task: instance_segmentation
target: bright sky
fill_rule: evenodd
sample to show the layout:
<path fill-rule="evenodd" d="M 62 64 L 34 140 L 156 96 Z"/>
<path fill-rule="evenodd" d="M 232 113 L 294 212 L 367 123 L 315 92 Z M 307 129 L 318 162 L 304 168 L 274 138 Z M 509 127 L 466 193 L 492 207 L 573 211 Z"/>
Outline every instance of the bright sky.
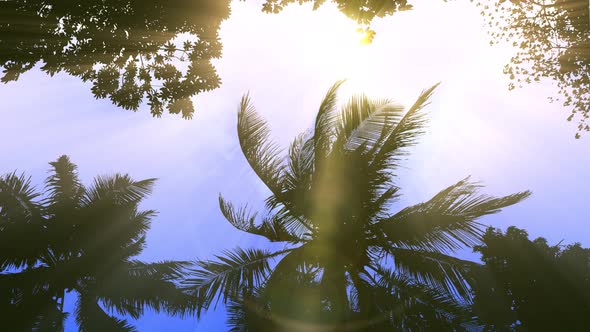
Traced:
<path fill-rule="evenodd" d="M 160 211 L 152 226 L 143 258 L 149 260 L 209 257 L 225 248 L 265 245 L 263 241 L 235 230 L 225 221 L 218 210 L 217 199 L 219 191 L 237 203 L 260 203 L 268 193 L 249 168 L 239 149 L 235 127 L 237 108 L 241 95 L 248 91 L 257 109 L 270 123 L 275 138 L 286 148 L 291 139 L 311 124 L 323 95 L 336 79 L 349 78 L 341 94 L 344 101 L 352 91 L 363 91 L 374 97 L 389 97 L 409 105 L 423 88 L 442 81 L 428 109 L 433 114 L 429 132 L 414 150 L 400 173 L 399 181 L 405 195 L 401 204 L 413 204 L 427 199 L 439 190 L 468 175 L 487 184 L 486 193 L 501 195 L 529 189 L 534 193 L 530 199 L 497 215 L 482 219 L 484 223 L 503 228 L 514 225 L 527 229 L 532 237 L 545 236 L 553 244 L 563 239 L 565 243 L 578 242 L 590 247 L 590 227 L 586 227 L 590 172 L 590 134 L 574 141 L 575 125 L 565 121 L 569 111 L 545 100 L 556 91 L 549 81 L 508 93 L 508 79 L 501 72 L 510 57 L 510 47 L 491 47 L 477 9 L 467 1 L 433 3 L 374 22 L 376 37 L 371 45 L 360 47 L 355 25 L 329 4 L 313 13 L 310 6 L 291 5 L 279 15 L 262 14 L 257 0 L 233 3 L 231 17 L 222 26 L 223 58 L 215 63 L 223 83 L 221 88 L 194 98 L 197 112 L 190 122 L 174 115 L 154 120 L 146 108 L 137 113 L 117 109 L 108 101 L 94 99 L 87 84 L 63 74 L 51 78 L 37 70 L 24 74 L 19 82 L 0 86 L 0 148 L 3 158 L 0 164 L 0 174 L 18 169 L 31 175 L 40 188 L 50 162 L 67 153 L 78 166 L 82 178 L 88 184 L 96 174 L 127 172 L 137 179 L 159 177 L 155 192 L 145 205 Z M 225 316 L 221 308 L 197 322 L 193 317 L 183 320 L 162 315 L 147 315 L 136 323 L 141 331 L 223 331 Z"/>

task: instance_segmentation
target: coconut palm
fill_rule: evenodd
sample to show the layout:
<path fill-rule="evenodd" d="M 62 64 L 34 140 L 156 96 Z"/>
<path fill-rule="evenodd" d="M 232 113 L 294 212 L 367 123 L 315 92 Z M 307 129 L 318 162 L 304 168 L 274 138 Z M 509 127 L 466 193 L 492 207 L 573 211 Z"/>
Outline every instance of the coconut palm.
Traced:
<path fill-rule="evenodd" d="M 148 308 L 173 314 L 184 314 L 190 310 L 192 301 L 175 286 L 185 263 L 173 261 L 146 263 L 133 258 L 144 249 L 146 233 L 156 212 L 152 210 L 139 210 L 138 205 L 151 192 L 155 179 L 135 181 L 127 175 L 96 177 L 92 186 L 84 187 L 78 177 L 76 167 L 67 156 L 63 156 L 52 163 L 44 194 L 36 192 L 31 185 L 30 178 L 14 173 L 0 176 L 0 305 L 6 315 L 2 325 L 10 330 L 61 330 L 66 313 L 62 310 L 67 293 L 77 294 L 75 317 L 80 331 L 131 331 L 135 330 L 122 316 L 127 315 L 137 319 Z"/>
<path fill-rule="evenodd" d="M 479 218 L 521 201 L 530 195 L 528 191 L 497 198 L 479 194 L 480 185 L 466 178 L 444 189 L 426 202 L 390 212 L 399 195 L 399 189 L 395 184 L 395 170 L 423 132 L 426 119 L 423 109 L 437 85 L 423 91 L 408 111 L 390 100 L 373 100 L 363 95 L 353 97 L 341 110 L 337 110 L 337 90 L 343 82 L 337 82 L 327 93 L 321 104 L 312 129 L 296 138 L 290 146 L 286 157 L 280 157 L 280 148 L 269 140 L 269 127 L 256 113 L 247 95 L 242 98 L 238 114 L 238 135 L 241 148 L 249 164 L 272 193 L 266 200 L 267 212 L 260 217 L 246 206 L 236 207 L 220 196 L 219 200 L 221 211 L 227 220 L 239 230 L 264 237 L 272 242 L 285 243 L 281 250 L 241 249 L 228 250 L 214 259 L 196 261 L 185 283 L 186 289 L 197 298 L 200 312 L 221 300 L 230 303 L 231 320 L 236 330 L 245 330 L 244 317 L 262 316 L 286 329 L 301 330 L 308 324 L 318 330 L 372 329 L 431 329 L 442 326 L 457 326 L 464 304 L 470 303 L 468 273 L 473 264 L 450 256 L 460 248 L 469 247 L 479 242 L 483 231 Z"/>

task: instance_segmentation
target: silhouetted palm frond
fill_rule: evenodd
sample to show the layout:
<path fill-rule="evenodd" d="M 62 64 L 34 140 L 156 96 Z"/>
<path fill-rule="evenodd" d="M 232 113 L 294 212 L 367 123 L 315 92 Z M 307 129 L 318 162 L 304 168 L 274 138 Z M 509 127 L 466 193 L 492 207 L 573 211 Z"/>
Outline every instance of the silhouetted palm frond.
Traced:
<path fill-rule="evenodd" d="M 98 299 L 88 294 L 79 294 L 76 306 L 76 321 L 79 327 L 79 332 L 100 332 L 104 331 L 125 332 L 136 332 L 137 330 L 131 325 L 127 323 L 124 319 L 120 319 L 109 315 L 99 306 Z"/>
<path fill-rule="evenodd" d="M 10 173 L 0 177 L 0 272 L 6 269 L 19 269 L 29 265 L 33 265 L 37 262 L 38 258 L 46 249 L 47 242 L 46 231 L 44 231 L 43 207 L 38 200 L 40 193 L 36 192 L 31 183 L 31 179 L 22 174 Z"/>
<path fill-rule="evenodd" d="M 457 183 L 441 191 L 427 202 L 405 208 L 391 217 L 383 220 L 374 226 L 386 235 L 388 242 L 394 245 L 427 250 L 433 250 L 446 252 L 456 250 L 464 246 L 471 246 L 479 242 L 481 238 L 483 227 L 477 220 L 483 216 L 499 212 L 503 208 L 515 204 L 527 198 L 531 193 L 527 191 L 503 197 L 496 198 L 480 194 L 479 189 L 483 186 L 470 182 L 468 177 Z"/>
<path fill-rule="evenodd" d="M 50 162 L 52 169 L 50 176 L 45 180 L 47 194 L 48 194 L 47 203 L 52 205 L 77 204 L 81 197 L 84 193 L 85 189 L 78 177 L 77 166 L 71 162 L 68 156 L 63 155 L 54 162 Z"/>
<path fill-rule="evenodd" d="M 235 208 L 231 203 L 227 201 L 220 195 L 219 198 L 219 202 L 220 208 L 227 221 L 231 223 L 236 228 L 242 231 L 266 237 L 266 238 L 272 242 L 277 242 L 281 241 L 297 243 L 302 240 L 288 229 L 288 225 L 285 225 L 284 219 L 281 219 L 276 216 L 271 216 L 264 218 L 258 223 L 256 220 L 257 213 L 252 213 L 247 207 Z"/>
<path fill-rule="evenodd" d="M 270 130 L 264 120 L 260 118 L 255 109 L 250 103 L 249 96 L 247 95 L 242 98 L 238 115 L 238 135 L 241 148 L 248 162 L 257 175 L 274 194 L 279 194 L 281 189 L 279 181 L 282 171 L 282 161 L 279 156 L 280 150 L 276 144 L 269 141 Z"/>
<path fill-rule="evenodd" d="M 195 261 L 192 267 L 188 269 L 189 276 L 183 282 L 185 289 L 197 299 L 198 313 L 205 309 L 209 308 L 213 302 L 217 303 L 222 297 L 225 302 L 230 296 L 238 296 L 241 289 L 252 290 L 266 279 L 270 270 L 269 261 L 275 257 L 287 253 L 289 250 L 273 252 L 255 249 L 244 249 L 238 248 L 233 250 L 227 250 L 221 255 L 216 256 L 216 260 L 207 260 Z"/>

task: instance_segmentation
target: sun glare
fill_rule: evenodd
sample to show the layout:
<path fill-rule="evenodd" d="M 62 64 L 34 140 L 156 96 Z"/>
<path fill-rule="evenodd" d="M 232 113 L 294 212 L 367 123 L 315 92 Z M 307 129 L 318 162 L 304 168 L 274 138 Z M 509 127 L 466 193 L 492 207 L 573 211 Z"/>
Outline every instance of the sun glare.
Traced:
<path fill-rule="evenodd" d="M 357 28 L 357 32 L 359 36 L 359 43 L 361 46 L 370 44 L 372 41 L 375 34 L 376 33 L 372 30 L 368 28 Z"/>
<path fill-rule="evenodd" d="M 368 29 L 361 27 L 354 21 L 345 17 L 336 7 L 327 5 L 319 8 L 315 13 L 308 8 L 296 7 L 287 8 L 292 11 L 293 20 L 299 22 L 303 18 L 306 23 L 303 27 L 299 26 L 299 36 L 304 39 L 308 62 L 312 62 L 316 65 L 349 70 L 354 67 L 362 66 L 362 61 L 361 57 L 365 48 L 369 48 L 374 33 Z M 344 72 L 340 75 L 348 75 L 348 72 Z M 292 25 L 290 26 L 298 26 L 294 21 Z"/>

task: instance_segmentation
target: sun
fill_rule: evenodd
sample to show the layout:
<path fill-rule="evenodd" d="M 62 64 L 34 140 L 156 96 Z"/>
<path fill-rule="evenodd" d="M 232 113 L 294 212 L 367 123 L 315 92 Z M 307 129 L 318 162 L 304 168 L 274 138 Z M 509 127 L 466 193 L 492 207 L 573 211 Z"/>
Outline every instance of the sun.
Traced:
<path fill-rule="evenodd" d="M 357 22 L 342 15 L 336 8 L 327 7 L 318 9 L 318 12 L 309 12 L 303 13 L 296 19 L 300 22 L 303 16 L 306 24 L 298 26 L 299 38 L 304 39 L 305 56 L 302 60 L 309 66 L 317 67 L 319 72 L 327 72 L 333 75 L 333 79 L 340 78 L 352 79 L 354 75 L 365 68 L 367 51 L 371 46 L 375 32 L 367 27 L 360 26 Z"/>

